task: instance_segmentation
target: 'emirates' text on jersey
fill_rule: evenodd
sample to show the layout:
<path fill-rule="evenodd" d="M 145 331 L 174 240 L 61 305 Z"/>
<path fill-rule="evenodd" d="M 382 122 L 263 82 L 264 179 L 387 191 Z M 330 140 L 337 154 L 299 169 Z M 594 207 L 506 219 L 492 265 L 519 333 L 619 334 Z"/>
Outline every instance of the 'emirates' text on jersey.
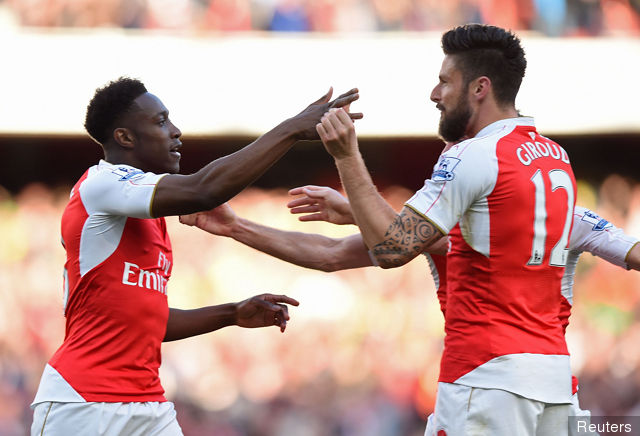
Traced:
<path fill-rule="evenodd" d="M 575 181 L 567 154 L 558 144 L 538 134 L 531 118 L 523 117 L 498 121 L 486 127 L 474 138 L 461 142 L 441 155 L 432 177 L 406 204 L 450 236 L 451 248 L 447 258 L 447 286 L 445 324 L 445 347 L 441 364 L 440 381 L 484 388 L 503 389 L 528 398 L 548 403 L 569 403 L 571 396 L 571 378 L 568 353 L 559 316 L 561 304 L 561 280 L 566 262 L 575 200 Z"/>
<path fill-rule="evenodd" d="M 157 373 L 161 362 L 160 350 L 168 319 L 167 284 L 172 269 L 172 252 L 164 218 L 153 219 L 150 212 L 151 200 L 160 175 L 146 173 L 126 165 L 113 165 L 102 161 L 86 171 L 74 187 L 62 218 L 62 241 L 67 253 L 64 300 L 66 323 L 64 342 L 51 359 L 45 369 L 34 404 L 45 401 L 74 402 L 128 402 L 165 401 L 164 392 Z"/>

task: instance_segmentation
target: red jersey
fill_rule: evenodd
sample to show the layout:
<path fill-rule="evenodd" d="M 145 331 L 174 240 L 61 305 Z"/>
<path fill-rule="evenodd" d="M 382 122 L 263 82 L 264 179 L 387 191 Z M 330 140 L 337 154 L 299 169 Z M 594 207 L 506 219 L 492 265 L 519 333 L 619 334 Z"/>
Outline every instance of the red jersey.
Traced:
<path fill-rule="evenodd" d="M 64 273 L 64 310 L 66 321 L 64 342 L 49 361 L 42 378 L 34 404 L 45 401 L 74 402 L 131 402 L 166 401 L 158 373 L 161 360 L 161 343 L 164 337 L 168 318 L 167 285 L 172 265 L 172 250 L 164 218 L 152 219 L 150 209 L 155 186 L 162 175 L 147 173 L 126 165 L 112 165 L 102 160 L 98 165 L 91 167 L 74 186 L 62 218 L 62 241 L 67 254 Z"/>
<path fill-rule="evenodd" d="M 406 204 L 450 236 L 451 247 L 447 259 L 447 285 L 446 300 L 440 302 L 445 310 L 445 347 L 441 364 L 440 381 L 477 387 L 503 389 L 528 398 L 549 403 L 569 403 L 571 396 L 571 381 L 568 353 L 559 316 L 561 304 L 561 280 L 566 263 L 575 197 L 575 181 L 567 154 L 559 145 L 537 133 L 532 119 L 523 117 L 498 121 L 486 127 L 473 138 L 455 145 L 440 157 L 432 177 Z"/>
<path fill-rule="evenodd" d="M 638 242 L 637 238 L 627 235 L 620 229 L 614 226 L 610 222 L 584 207 L 576 206 L 573 215 L 573 223 L 569 245 L 569 253 L 565 270 L 562 280 L 562 292 L 561 307 L 559 313 L 560 321 L 565 331 L 568 325 L 573 301 L 573 290 L 574 278 L 579 256 L 584 252 L 588 252 L 605 260 L 610 263 L 628 270 L 627 257 L 629 253 Z M 434 254 L 425 253 L 434 279 L 442 312 L 446 317 L 447 273 L 447 267 L 446 256 Z M 575 375 L 572 379 L 572 392 L 576 394 L 578 381 Z"/>

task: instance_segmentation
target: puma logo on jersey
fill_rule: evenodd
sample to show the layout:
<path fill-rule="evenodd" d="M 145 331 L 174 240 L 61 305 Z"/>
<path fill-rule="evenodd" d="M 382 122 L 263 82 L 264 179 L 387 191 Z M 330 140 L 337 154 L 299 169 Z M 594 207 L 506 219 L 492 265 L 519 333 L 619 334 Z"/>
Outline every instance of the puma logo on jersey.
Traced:
<path fill-rule="evenodd" d="M 569 165 L 569 159 L 565 150 L 556 144 L 545 142 L 534 141 L 536 142 L 526 142 L 520 145 L 516 150 L 516 154 L 521 163 L 528 167 L 534 160 L 545 157 L 550 157 L 554 159 L 559 160 Z"/>

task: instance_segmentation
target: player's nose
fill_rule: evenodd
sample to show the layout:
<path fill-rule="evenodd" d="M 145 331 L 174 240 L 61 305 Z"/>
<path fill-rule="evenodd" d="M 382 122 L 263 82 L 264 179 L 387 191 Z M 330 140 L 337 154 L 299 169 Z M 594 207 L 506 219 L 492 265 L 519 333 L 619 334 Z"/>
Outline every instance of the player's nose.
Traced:
<path fill-rule="evenodd" d="M 441 100 L 440 95 L 439 86 L 435 86 L 431 92 L 430 96 L 430 100 L 436 103 L 437 103 Z"/>
<path fill-rule="evenodd" d="M 172 127 L 171 132 L 171 137 L 174 138 L 178 139 L 177 138 L 181 137 L 182 133 L 180 129 L 172 123 L 171 122 Z"/>

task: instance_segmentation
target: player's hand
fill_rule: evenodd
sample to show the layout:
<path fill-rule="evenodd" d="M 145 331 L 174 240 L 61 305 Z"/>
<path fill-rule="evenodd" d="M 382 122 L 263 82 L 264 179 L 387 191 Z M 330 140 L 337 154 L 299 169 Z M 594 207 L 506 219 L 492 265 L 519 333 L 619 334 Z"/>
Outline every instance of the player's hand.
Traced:
<path fill-rule="evenodd" d="M 178 218 L 183 225 L 195 226 L 212 234 L 217 235 L 230 237 L 238 217 L 228 203 L 223 204 L 209 211 L 200 212 L 188 215 L 182 215 Z"/>
<path fill-rule="evenodd" d="M 292 121 L 296 123 L 296 138 L 300 140 L 314 140 L 319 138 L 316 128 L 316 124 L 318 124 L 325 113 L 332 108 L 347 108 L 345 113 L 351 119 L 362 119 L 363 113 L 352 113 L 348 112 L 351 104 L 359 98 L 358 89 L 354 88 L 343 94 L 334 100 L 330 101 L 334 88 L 330 88 L 328 92 L 322 97 L 310 105 L 304 110 L 294 117 Z"/>
<path fill-rule="evenodd" d="M 322 117 L 321 122 L 316 125 L 316 129 L 327 151 L 336 159 L 354 156 L 358 153 L 358 145 L 355 131 L 355 127 L 349 115 L 341 108 L 337 109 L 331 109 Z"/>
<path fill-rule="evenodd" d="M 329 187 L 306 185 L 307 186 L 298 187 L 291 189 L 288 193 L 294 196 L 302 196 L 290 201 L 287 206 L 292 214 L 306 214 L 297 218 L 301 221 L 323 221 L 341 225 L 346 224 L 355 224 L 355 222 L 350 205 L 347 199 L 335 190 Z"/>
<path fill-rule="evenodd" d="M 250 298 L 236 304 L 236 325 L 247 328 L 253 328 L 273 326 L 278 326 L 283 333 L 286 328 L 287 322 L 290 318 L 288 312 L 288 304 L 295 306 L 299 305 L 298 301 L 285 295 L 262 294 Z"/>

